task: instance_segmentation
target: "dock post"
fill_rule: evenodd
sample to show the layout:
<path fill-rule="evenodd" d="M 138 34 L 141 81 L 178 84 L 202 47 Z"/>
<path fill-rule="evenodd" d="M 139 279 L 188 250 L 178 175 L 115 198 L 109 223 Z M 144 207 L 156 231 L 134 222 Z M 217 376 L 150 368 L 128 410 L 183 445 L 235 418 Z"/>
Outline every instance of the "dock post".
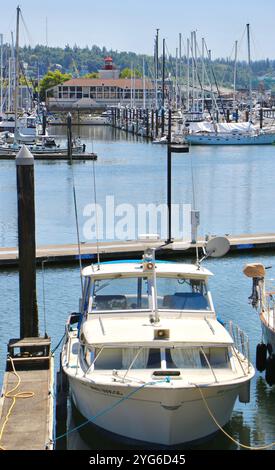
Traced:
<path fill-rule="evenodd" d="M 126 133 L 128 133 L 128 108 L 126 108 Z"/>
<path fill-rule="evenodd" d="M 36 294 L 36 254 L 35 231 L 35 208 L 34 185 L 34 157 L 25 145 L 23 145 L 16 157 L 17 181 L 18 220 L 19 267 L 20 312 L 20 338 L 39 337 L 38 324 L 38 312 Z"/>
<path fill-rule="evenodd" d="M 148 139 L 149 136 L 149 111 L 147 107 L 146 112 L 146 135 Z"/>
<path fill-rule="evenodd" d="M 164 136 L 165 132 L 165 114 L 164 109 L 162 109 L 161 116 L 161 128 L 162 136 Z"/>
<path fill-rule="evenodd" d="M 230 111 L 228 108 L 226 111 L 227 116 L 226 117 L 227 123 L 230 123 Z"/>
<path fill-rule="evenodd" d="M 263 109 L 261 108 L 259 112 L 260 116 L 260 129 L 264 128 L 263 127 Z"/>
<path fill-rule="evenodd" d="M 136 134 L 139 135 L 139 109 L 137 109 L 136 112 Z"/>
<path fill-rule="evenodd" d="M 68 113 L 67 118 L 67 139 L 68 157 L 69 163 L 72 164 L 72 118 L 71 113 Z"/>
<path fill-rule="evenodd" d="M 158 111 L 156 108 L 155 115 L 155 125 L 156 123 L 155 128 L 156 128 L 155 135 L 156 139 L 158 136 L 159 123 L 158 118 Z"/>
<path fill-rule="evenodd" d="M 155 111 L 151 110 L 151 136 L 153 139 L 154 131 L 154 112 Z"/>
<path fill-rule="evenodd" d="M 43 109 L 42 118 L 42 135 L 45 136 L 46 134 L 47 121 L 46 117 L 46 113 L 45 109 Z"/>

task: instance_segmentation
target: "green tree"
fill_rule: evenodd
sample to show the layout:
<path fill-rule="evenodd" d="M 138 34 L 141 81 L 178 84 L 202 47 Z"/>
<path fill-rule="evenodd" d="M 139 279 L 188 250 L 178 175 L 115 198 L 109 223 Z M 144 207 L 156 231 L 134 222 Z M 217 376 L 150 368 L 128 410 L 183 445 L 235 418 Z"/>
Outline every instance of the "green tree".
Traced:
<path fill-rule="evenodd" d="M 40 95 L 42 100 L 45 100 L 46 94 L 46 90 L 49 90 L 48 89 L 64 82 L 71 79 L 72 78 L 71 74 L 67 74 L 67 73 L 63 74 L 58 70 L 54 70 L 56 71 L 48 71 L 46 75 L 41 79 L 40 84 Z"/>
<path fill-rule="evenodd" d="M 120 78 L 131 78 L 132 75 L 132 77 L 141 78 L 142 76 L 142 75 L 139 70 L 136 69 L 132 70 L 129 68 L 127 67 L 123 69 L 120 74 Z"/>
<path fill-rule="evenodd" d="M 91 73 L 87 73 L 89 74 L 84 75 L 84 78 L 89 78 L 94 79 L 99 78 L 99 73 L 93 72 Z"/>

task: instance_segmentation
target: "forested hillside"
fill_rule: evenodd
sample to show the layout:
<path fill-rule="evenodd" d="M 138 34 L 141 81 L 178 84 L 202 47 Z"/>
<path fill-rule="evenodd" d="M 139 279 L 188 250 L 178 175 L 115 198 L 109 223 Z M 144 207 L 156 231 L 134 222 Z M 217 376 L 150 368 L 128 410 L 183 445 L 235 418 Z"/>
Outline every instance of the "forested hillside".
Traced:
<path fill-rule="evenodd" d="M 142 63 L 144 57 L 146 68 L 146 75 L 153 78 L 154 74 L 154 61 L 152 56 L 146 56 L 137 54 L 133 52 L 120 52 L 96 46 L 81 48 L 77 46 L 71 47 L 67 45 L 63 48 L 59 47 L 49 47 L 38 45 L 33 48 L 29 47 L 23 47 L 20 51 L 20 55 L 21 61 L 27 65 L 27 75 L 33 78 L 37 76 L 38 64 L 40 77 L 44 75 L 49 69 L 54 71 L 57 67 L 63 73 L 69 73 L 75 76 L 83 76 L 97 71 L 104 65 L 104 58 L 108 55 L 112 55 L 115 65 L 122 70 L 132 67 L 142 72 Z M 212 62 L 212 66 L 207 65 L 209 79 L 213 81 L 216 79 L 220 86 L 233 87 L 233 82 L 234 64 L 232 60 L 226 59 L 217 59 Z M 275 87 L 275 60 L 264 60 L 252 62 L 253 84 L 254 88 L 258 87 L 261 82 L 267 89 Z M 248 86 L 248 78 L 249 72 L 247 62 L 239 62 L 237 69 L 237 88 L 244 88 Z M 175 76 L 175 59 L 170 56 L 166 60 L 166 73 Z M 185 56 L 182 61 L 182 76 L 186 77 L 187 68 Z M 7 45 L 4 52 L 7 57 L 9 52 Z M 198 63 L 199 75 L 201 65 Z"/>

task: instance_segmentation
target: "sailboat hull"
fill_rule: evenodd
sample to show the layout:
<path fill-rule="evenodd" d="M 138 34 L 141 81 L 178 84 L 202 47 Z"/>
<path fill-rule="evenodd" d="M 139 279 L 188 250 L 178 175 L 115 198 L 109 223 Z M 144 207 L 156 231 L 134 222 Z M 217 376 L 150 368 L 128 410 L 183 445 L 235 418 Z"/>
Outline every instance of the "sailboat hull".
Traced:
<path fill-rule="evenodd" d="M 193 145 L 266 145 L 275 144 L 275 134 L 271 133 L 265 133 L 267 134 L 249 135 L 217 135 L 219 134 L 212 135 L 208 135 L 190 134 L 186 136 L 186 141 Z"/>

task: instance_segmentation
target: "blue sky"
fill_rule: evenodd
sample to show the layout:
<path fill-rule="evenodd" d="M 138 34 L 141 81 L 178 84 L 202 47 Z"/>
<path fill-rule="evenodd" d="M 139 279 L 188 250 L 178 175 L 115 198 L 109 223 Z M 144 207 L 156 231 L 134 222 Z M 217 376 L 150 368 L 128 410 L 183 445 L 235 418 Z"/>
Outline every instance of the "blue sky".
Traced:
<path fill-rule="evenodd" d="M 135 2 L 127 0 L 80 0 L 72 2 L 68 0 L 32 0 L 10 1 L 0 0 L 0 33 L 4 33 L 4 40 L 9 41 L 11 29 L 15 29 L 15 17 L 16 7 L 19 2 L 28 29 L 29 35 L 22 29 L 21 44 L 26 43 L 32 45 L 46 43 L 46 17 L 48 24 L 48 46 L 64 46 L 67 42 L 71 45 L 77 44 L 82 46 L 95 44 L 118 50 L 135 51 L 139 53 L 152 54 L 153 40 L 156 28 L 160 28 L 160 37 L 166 37 L 169 52 L 174 53 L 177 46 L 178 33 L 182 33 L 182 38 L 186 39 L 192 30 L 197 30 L 198 38 L 205 37 L 208 48 L 212 50 L 213 57 L 230 57 L 235 39 L 241 42 L 240 57 L 246 58 L 246 40 L 242 39 L 246 23 L 251 23 L 252 38 L 252 59 L 275 58 L 275 0 L 258 1 L 254 0 L 231 0 L 226 2 L 219 0 L 140 0 Z"/>

